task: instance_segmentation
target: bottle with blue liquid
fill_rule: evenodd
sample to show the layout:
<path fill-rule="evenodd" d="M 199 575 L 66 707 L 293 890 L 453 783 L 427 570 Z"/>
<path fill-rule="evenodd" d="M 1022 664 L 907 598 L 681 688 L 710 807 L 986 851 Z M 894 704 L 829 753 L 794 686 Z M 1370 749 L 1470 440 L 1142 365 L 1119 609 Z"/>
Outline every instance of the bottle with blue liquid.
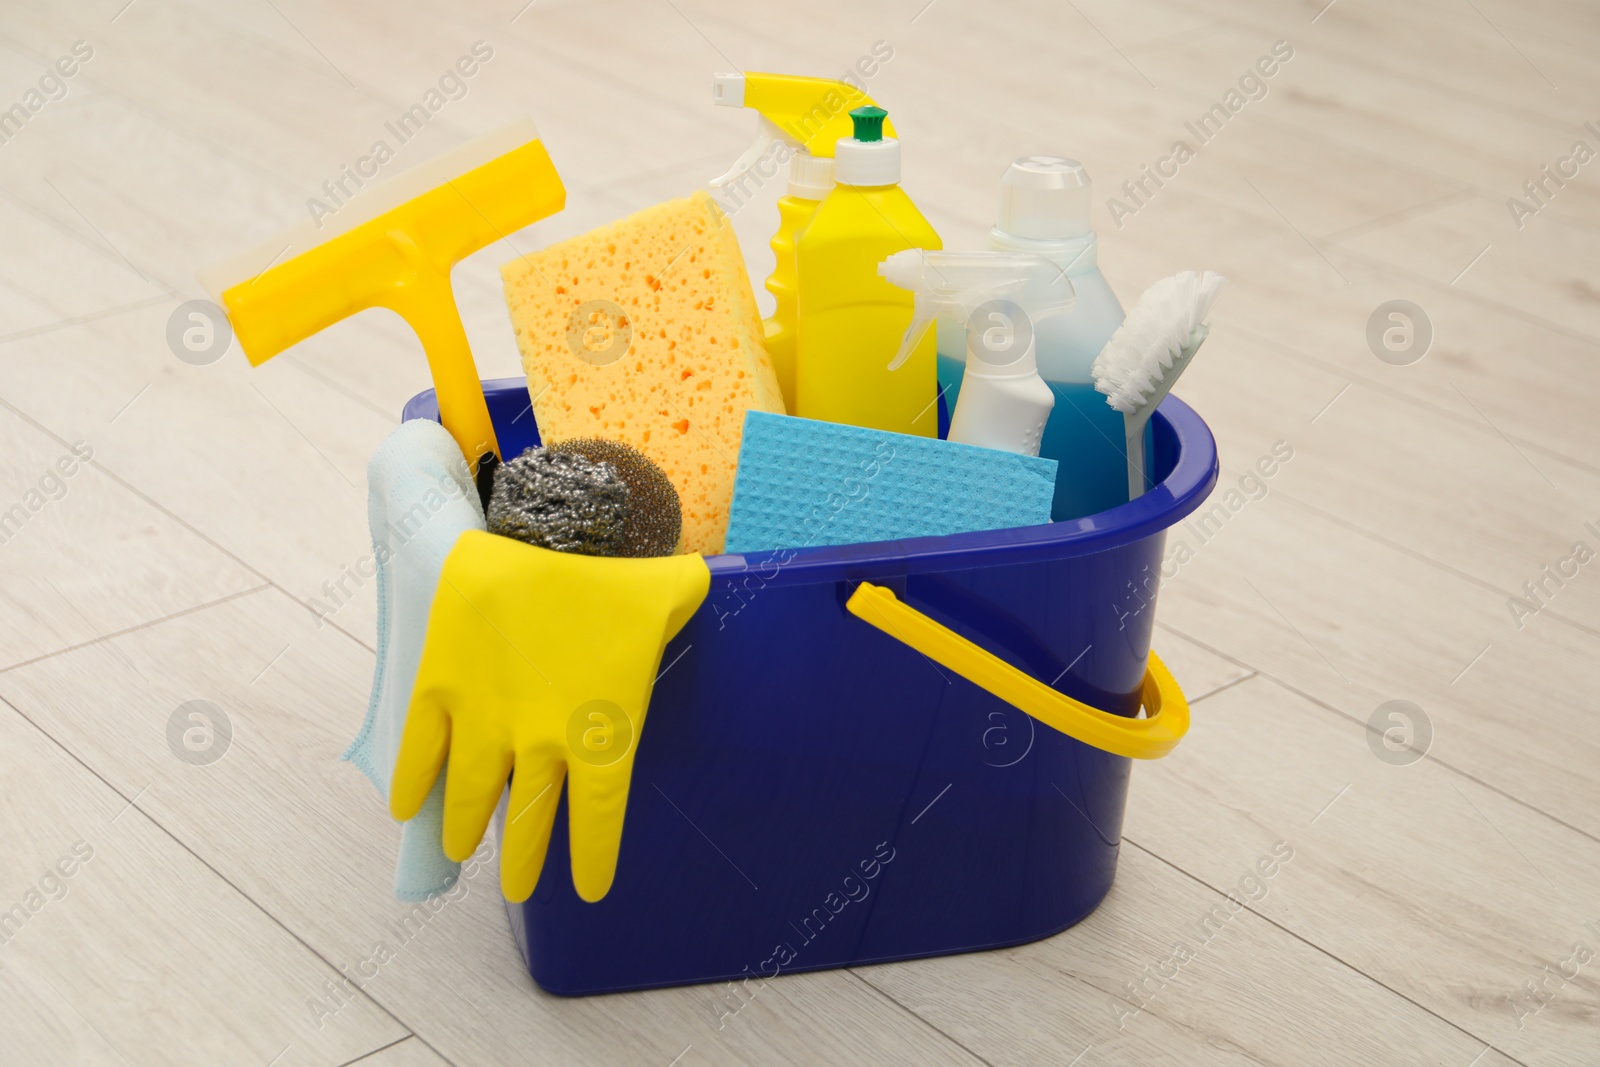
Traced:
<path fill-rule="evenodd" d="M 1043 433 L 1039 455 L 1059 461 L 1052 520 L 1074 519 L 1115 507 L 1129 501 L 1124 419 L 1095 388 L 1090 370 L 1097 355 L 1124 320 L 1124 311 L 1097 266 L 1097 238 L 1090 224 L 1091 184 L 1085 168 L 1076 160 L 1047 156 L 1025 156 L 1011 163 L 1002 178 L 998 220 L 991 232 L 991 247 L 999 251 L 1032 253 L 1047 258 L 1067 274 L 1077 298 L 1071 310 L 1038 321 L 1035 340 L 1038 371 L 1056 398 Z M 966 338 L 958 324 L 939 323 L 938 374 L 949 411 L 954 411 L 965 366 Z"/>

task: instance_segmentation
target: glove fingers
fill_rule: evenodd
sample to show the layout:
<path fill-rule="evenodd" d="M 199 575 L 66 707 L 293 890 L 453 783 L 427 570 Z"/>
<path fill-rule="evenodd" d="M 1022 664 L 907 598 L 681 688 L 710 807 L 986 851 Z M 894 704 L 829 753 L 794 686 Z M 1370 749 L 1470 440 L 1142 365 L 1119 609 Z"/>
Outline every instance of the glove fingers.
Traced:
<path fill-rule="evenodd" d="M 571 861 L 574 885 L 581 899 L 594 903 L 604 897 L 611 887 L 615 875 L 634 757 L 631 751 L 615 762 L 600 767 L 576 761 L 569 768 L 568 793 Z"/>
<path fill-rule="evenodd" d="M 389 803 L 392 816 L 401 821 L 409 820 L 418 813 L 439 774 L 450 746 L 451 724 L 449 716 L 438 702 L 413 694 L 410 702 L 390 786 Z"/>
<path fill-rule="evenodd" d="M 511 788 L 500 861 L 502 891 L 508 901 L 522 902 L 531 895 L 542 870 L 560 795 L 564 770 L 559 763 L 548 763 L 538 766 L 531 760 L 519 760 Z"/>
<path fill-rule="evenodd" d="M 512 767 L 512 752 L 494 741 L 458 734 L 452 741 L 444 800 L 443 847 L 448 858 L 457 862 L 464 862 L 477 848 L 503 792 Z"/>

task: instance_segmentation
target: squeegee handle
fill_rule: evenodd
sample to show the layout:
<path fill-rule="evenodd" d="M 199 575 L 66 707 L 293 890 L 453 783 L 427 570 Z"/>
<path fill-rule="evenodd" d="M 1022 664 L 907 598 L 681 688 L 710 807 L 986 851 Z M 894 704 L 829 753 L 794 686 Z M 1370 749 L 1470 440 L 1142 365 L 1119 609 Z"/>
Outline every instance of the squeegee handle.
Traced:
<path fill-rule="evenodd" d="M 449 271 L 459 250 L 450 246 L 427 252 L 412 235 L 413 225 L 395 225 L 385 230 L 370 222 L 358 230 L 307 251 L 223 293 L 223 300 L 241 346 L 253 365 L 258 365 L 294 344 L 362 310 L 381 306 L 400 314 L 421 341 L 437 393 L 442 423 L 457 441 L 470 465 L 476 467 L 481 456 L 499 451 L 470 348 L 454 300 Z"/>
<path fill-rule="evenodd" d="M 476 469 L 484 455 L 499 456 L 499 447 L 468 340 L 455 302 L 448 271 L 429 268 L 418 255 L 413 270 L 387 293 L 381 303 L 402 316 L 421 340 L 436 391 L 441 423 L 457 442 L 469 464 Z M 402 248 L 409 243 L 404 234 L 394 234 L 394 239 Z"/>
<path fill-rule="evenodd" d="M 563 208 L 565 189 L 531 122 L 523 120 L 494 136 L 519 140 L 515 146 L 488 161 L 427 187 L 377 214 L 290 256 L 288 244 L 251 277 L 222 291 L 220 296 L 243 351 L 256 366 L 292 345 L 364 309 L 383 306 L 396 312 L 412 327 L 423 345 L 436 390 L 441 420 L 478 474 L 482 493 L 499 448 L 449 279 L 456 262 Z"/>

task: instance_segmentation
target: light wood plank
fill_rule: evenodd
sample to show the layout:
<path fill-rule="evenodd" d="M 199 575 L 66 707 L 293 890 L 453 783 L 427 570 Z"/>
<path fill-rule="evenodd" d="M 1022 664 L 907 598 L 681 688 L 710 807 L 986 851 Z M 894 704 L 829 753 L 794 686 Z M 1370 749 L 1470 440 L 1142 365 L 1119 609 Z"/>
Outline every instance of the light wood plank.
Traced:
<path fill-rule="evenodd" d="M 1526 1065 L 1578 1065 L 1592 1061 L 1599 994 L 1590 978 L 1549 985 L 1555 997 L 1543 1008 L 1525 997 L 1524 981 L 1543 982 L 1543 966 L 1559 967 L 1579 942 L 1600 949 L 1593 873 L 1600 868 L 1600 844 L 1428 760 L 1401 767 L 1376 757 L 1363 729 L 1264 679 L 1251 679 L 1206 702 L 1180 758 L 1136 783 L 1125 834 L 1214 886 L 1230 886 L 1273 838 L 1289 839 L 1297 853 L 1271 892 L 1255 906 L 1262 914 Z M 1442 740 L 1449 723 L 1435 719 Z"/>
<path fill-rule="evenodd" d="M 1534 603 L 1600 632 L 1600 579 L 1572 558 L 1575 541 L 1600 554 L 1600 508 L 1600 473 L 1559 459 L 1519 449 L 1483 420 L 1466 385 L 1457 396 L 1458 417 L 1447 417 L 1327 369 L 1284 358 L 1280 352 L 1220 324 L 1179 387 L 1182 397 L 1205 413 L 1216 434 L 1226 474 L 1217 499 L 1180 530 L 1212 529 L 1203 516 L 1218 505 L 1238 510 L 1262 493 L 1283 492 L 1300 504 L 1512 597 L 1526 598 L 1525 582 L 1543 582 L 1546 589 Z M 1495 500 L 1494 506 L 1440 509 L 1439 501 Z M 1568 579 L 1546 579 L 1542 568 L 1560 566 L 1567 558 Z M 1278 463 L 1274 446 L 1293 450 L 1293 459 Z M 1264 458 L 1272 475 L 1263 479 L 1257 466 Z M 1204 533 L 1181 535 L 1196 543 Z"/>
<path fill-rule="evenodd" d="M 13 342 L 9 359 L 0 364 L 0 393 L 62 438 L 93 440 L 97 463 L 160 502 L 168 511 L 308 604 L 315 601 L 340 625 L 370 640 L 376 608 L 370 581 L 345 582 L 344 593 L 326 591 L 372 549 L 366 526 L 364 470 L 367 456 L 393 427 L 399 413 L 388 419 L 280 360 L 252 370 L 235 351 L 213 365 L 197 367 L 179 362 L 166 347 L 164 330 L 170 309 L 158 306 Z M 58 386 L 66 378 L 76 383 L 69 393 Z"/>
<path fill-rule="evenodd" d="M 1146 286 L 1184 264 L 1202 264 L 1225 273 L 1232 281 L 1213 314 L 1213 322 L 1228 324 L 1291 357 L 1332 369 L 1344 378 L 1409 397 L 1464 421 L 1470 412 L 1461 395 L 1469 396 L 1492 426 L 1521 444 L 1527 443 L 1592 467 L 1600 445 L 1600 423 L 1588 416 L 1594 394 L 1600 386 L 1600 344 L 1510 304 L 1486 301 L 1447 285 L 1346 253 L 1334 245 L 1311 247 L 1280 218 L 1245 214 L 1174 185 L 1164 191 L 1159 206 L 1173 221 L 1157 235 L 1128 230 L 1102 247 L 1101 263 L 1115 289 L 1131 303 Z M 1380 361 L 1366 344 L 1367 321 L 1381 305 L 1398 297 L 1418 303 L 1430 319 L 1435 340 L 1431 351 L 1416 365 L 1396 368 Z"/>
<path fill-rule="evenodd" d="M 1504 597 L 1306 512 L 1280 494 L 1251 505 L 1226 523 L 1162 589 L 1158 609 L 1165 625 L 1338 708 L 1354 725 L 1364 724 L 1381 704 L 1393 699 L 1410 699 L 1425 708 L 1434 725 L 1433 754 L 1446 763 L 1590 834 L 1600 836 L 1600 789 L 1589 769 L 1600 756 L 1600 724 L 1582 712 L 1599 638 L 1541 614 L 1518 631 L 1510 623 Z"/>
<path fill-rule="evenodd" d="M 261 585 L 260 578 L 109 478 L 97 464 L 105 444 L 101 426 L 81 427 L 82 436 L 54 439 L 7 408 L 0 407 L 0 669 L 171 615 Z"/>
<path fill-rule="evenodd" d="M 1246 847 L 1229 850 L 1226 872 L 1204 885 L 1135 845 L 1136 827 L 1126 827 L 1116 883 L 1107 901 L 1085 921 L 1058 936 L 1012 949 L 862 969 L 858 973 L 946 1031 L 992 1064 L 1143 1064 L 1162 1062 L 1178 1048 L 1185 1064 L 1468 1064 L 1485 1046 L 1480 1041 L 1245 909 L 1231 913 L 1224 894 L 1282 839 L 1293 852 L 1267 881 L 1265 903 L 1303 895 L 1306 843 L 1297 829 L 1255 826 Z M 1167 769 L 1154 767 L 1134 777 L 1135 794 Z M 1477 1061 L 1507 1067 L 1512 1061 L 1491 1051 Z"/>
<path fill-rule="evenodd" d="M 1586 178 L 1600 188 L 1600 163 L 1595 163 L 1593 176 L 1582 171 L 1565 189 L 1546 183 L 1549 208 L 1515 187 L 1498 197 L 1473 197 L 1390 226 L 1342 239 L 1339 244 L 1363 255 L 1502 304 L 1510 304 L 1591 338 L 1600 339 L 1600 289 L 1595 280 L 1595 244 L 1600 235 L 1600 215 L 1586 226 L 1565 221 L 1556 211 Z M 1538 211 L 1536 215 L 1519 215 L 1520 227 L 1507 206 L 1507 195 Z M 1588 134 L 1590 149 L 1600 154 L 1600 139 Z M 1563 153 L 1573 144 L 1569 140 L 1559 147 Z"/>
<path fill-rule="evenodd" d="M 202 296 L 194 272 L 229 257 L 250 243 L 240 236 L 259 229 L 261 218 L 286 217 L 303 208 L 303 201 L 272 182 L 212 154 L 206 147 L 156 122 L 112 96 L 85 101 L 52 123 L 28 128 L 8 146 L 11 159 L 3 180 L 8 195 L 31 211 L 51 217 L 86 242 L 116 249 L 119 259 L 170 292 Z M 194 209 L 174 211 L 173 204 L 194 204 Z"/>
<path fill-rule="evenodd" d="M 1353 79 L 1374 68 L 1396 78 L 1411 81 L 1424 80 L 1443 91 L 1510 113 L 1559 121 L 1584 121 L 1582 98 L 1595 88 L 1595 73 L 1584 52 L 1584 41 L 1600 30 L 1586 4 L 1560 2 L 1564 10 L 1537 12 L 1529 5 L 1480 4 L 1477 12 L 1446 0 L 1341 0 L 1332 6 L 1325 0 L 1300 0 L 1290 5 L 1266 0 L 1245 0 L 1225 7 L 1188 0 L 1152 0 L 1161 9 L 1183 14 L 1201 10 L 1240 29 L 1305 40 L 1307 46 L 1351 66 Z"/>
<path fill-rule="evenodd" d="M 0 238 L 7 247 L 30 249 L 30 258 L 6 257 L 0 261 L 0 344 L 18 335 L 41 331 L 71 318 L 100 314 L 165 295 L 162 289 L 141 278 L 104 243 L 93 243 L 67 236 L 73 232 L 54 220 L 40 217 L 0 198 Z"/>
<path fill-rule="evenodd" d="M 0 1033 L 10 1061 L 19 1063 L 142 1062 L 207 1065 L 223 1062 L 266 1063 L 290 1048 L 294 1063 L 337 1065 L 404 1035 L 406 1031 L 365 997 L 356 999 L 337 1018 L 319 1027 L 306 1002 L 336 972 L 123 798 L 146 802 L 137 785 L 119 796 L 10 707 L 0 707 L 0 765 L 4 771 L 4 804 L 0 806 L 0 846 L 6 861 L 4 945 L 0 945 L 0 986 L 12 1006 L 0 1015 Z M 158 727 L 151 736 L 157 746 L 166 747 Z"/>
<path fill-rule="evenodd" d="M 1456 78 L 1465 80 L 1476 63 L 1480 90 L 1467 92 L 1419 77 L 1418 65 L 1391 73 L 1364 56 L 1323 48 L 1318 27 L 1281 19 L 1262 29 L 1235 27 L 1204 40 L 1175 42 L 1139 56 L 1177 85 L 1215 101 L 1261 50 L 1279 38 L 1295 44 L 1297 55 L 1278 78 L 1282 107 L 1261 113 L 1270 123 L 1302 127 L 1354 153 L 1386 155 L 1393 163 L 1487 190 L 1514 188 L 1583 133 L 1582 124 L 1594 117 L 1583 108 L 1584 90 L 1568 82 L 1569 93 L 1556 91 L 1518 57 L 1515 51 L 1469 8 L 1447 17 L 1470 24 L 1462 28 L 1478 38 L 1466 56 L 1455 54 Z M 1409 29 L 1370 7 L 1354 16 L 1365 21 L 1367 38 L 1392 37 L 1390 56 L 1397 56 L 1422 38 L 1442 35 L 1437 23 Z M 1600 217 L 1600 197 L 1592 188 L 1571 198 L 1569 210 L 1592 222 Z M 1488 93 L 1481 90 L 1486 69 L 1519 67 L 1516 78 L 1497 79 Z M 1518 85 L 1539 110 L 1507 105 L 1505 89 Z M 1582 64 L 1575 55 L 1563 76 Z M 1328 19 L 1339 13 L 1343 3 L 1330 10 Z M 1584 80 L 1594 78 L 1590 62 Z M 1437 57 L 1440 47 L 1426 49 Z"/>

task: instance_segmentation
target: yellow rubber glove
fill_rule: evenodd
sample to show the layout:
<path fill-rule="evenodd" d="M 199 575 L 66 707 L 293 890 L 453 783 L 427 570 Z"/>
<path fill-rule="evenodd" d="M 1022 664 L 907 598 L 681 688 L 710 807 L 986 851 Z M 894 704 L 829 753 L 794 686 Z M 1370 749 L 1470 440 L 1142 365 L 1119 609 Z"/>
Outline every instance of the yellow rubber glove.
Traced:
<path fill-rule="evenodd" d="M 443 821 L 443 849 L 453 860 L 466 860 L 477 847 L 514 769 L 500 864 L 505 898 L 521 902 L 531 895 L 541 871 L 564 776 L 568 779 L 571 870 L 577 893 L 590 903 L 606 896 L 614 877 L 634 757 L 665 644 L 687 623 L 709 591 L 709 571 L 699 554 L 640 559 L 604 558 L 557 552 L 480 531 L 466 531 L 445 560 L 435 596 L 391 786 L 391 812 L 402 821 L 416 815 L 449 754 Z"/>

